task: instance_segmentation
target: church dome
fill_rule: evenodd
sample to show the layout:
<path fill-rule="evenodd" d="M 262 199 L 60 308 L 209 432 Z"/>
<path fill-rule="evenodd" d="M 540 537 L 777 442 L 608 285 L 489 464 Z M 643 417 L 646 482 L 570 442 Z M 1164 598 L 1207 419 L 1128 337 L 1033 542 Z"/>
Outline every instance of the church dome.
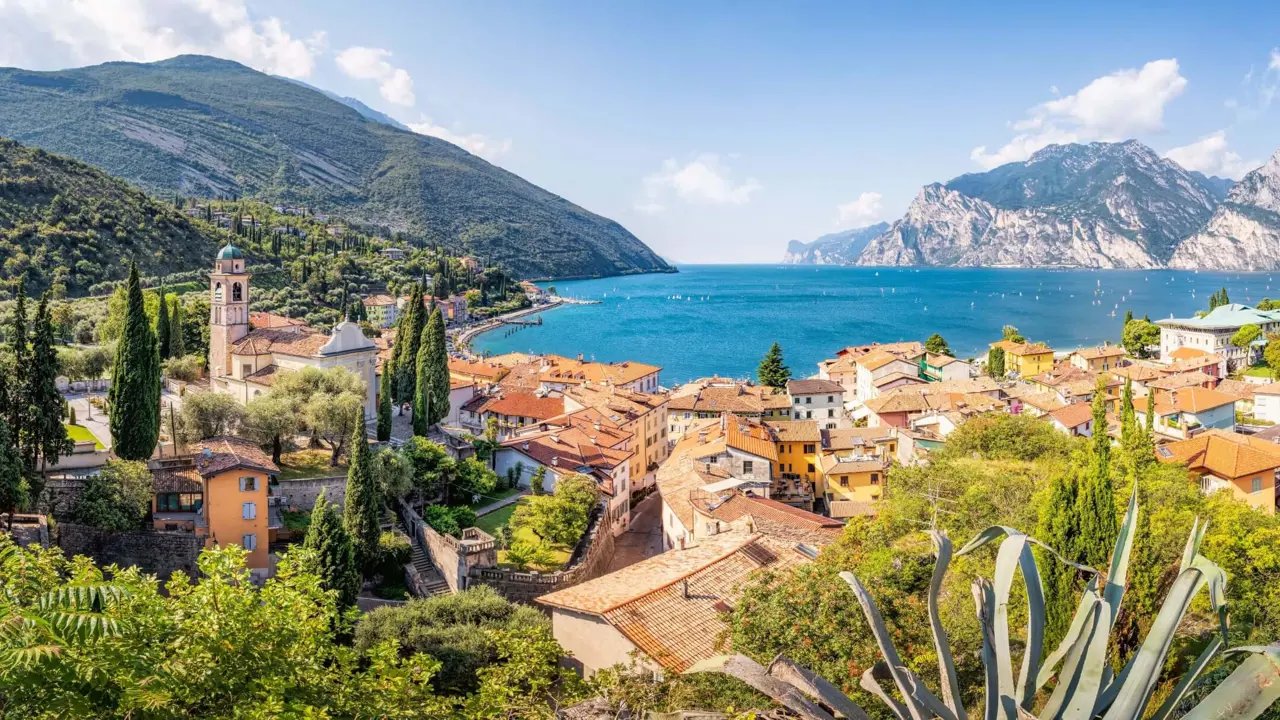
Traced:
<path fill-rule="evenodd" d="M 217 260 L 236 259 L 243 259 L 242 251 L 229 243 L 220 250 L 216 257 Z"/>

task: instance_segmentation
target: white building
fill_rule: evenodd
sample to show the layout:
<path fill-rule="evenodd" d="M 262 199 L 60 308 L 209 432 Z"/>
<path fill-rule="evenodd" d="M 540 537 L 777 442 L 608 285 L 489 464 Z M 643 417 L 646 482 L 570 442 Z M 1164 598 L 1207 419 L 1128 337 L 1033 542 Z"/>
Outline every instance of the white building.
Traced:
<path fill-rule="evenodd" d="M 1272 384 L 1253 386 L 1253 413 L 1255 418 L 1280 425 L 1280 383 L 1272 383 Z"/>
<path fill-rule="evenodd" d="M 1246 305 L 1234 303 L 1217 307 L 1203 317 L 1181 318 L 1171 318 L 1155 321 L 1161 328 L 1161 360 L 1167 363 L 1173 362 L 1176 358 L 1171 354 L 1180 348 L 1186 347 L 1222 355 L 1226 358 L 1228 369 L 1236 369 L 1249 363 L 1265 342 L 1267 334 L 1280 330 L 1280 311 L 1261 311 Z M 1246 325 L 1257 325 L 1262 332 L 1260 338 L 1248 348 L 1240 348 L 1230 344 L 1230 340 L 1236 332 Z"/>
<path fill-rule="evenodd" d="M 212 389 L 231 394 L 244 404 L 269 391 L 280 373 L 311 367 L 322 369 L 344 367 L 363 380 L 365 387 L 365 414 L 367 421 L 375 418 L 378 381 L 376 366 L 377 347 L 354 322 L 339 323 L 328 336 L 303 325 L 291 325 L 282 327 L 252 328 L 249 321 L 250 286 L 251 274 L 246 271 L 242 251 L 228 244 L 216 255 L 214 272 L 210 274 L 210 342 L 209 363 Z"/>
<path fill-rule="evenodd" d="M 885 385 L 897 386 L 894 381 L 899 380 L 909 383 L 919 378 L 919 364 L 883 350 L 875 350 L 857 359 L 857 375 L 858 399 L 864 402 L 879 396 L 882 389 L 886 391 L 891 388 Z"/>
<path fill-rule="evenodd" d="M 844 411 L 845 388 L 834 380 L 813 379 L 789 380 L 786 385 L 787 394 L 791 404 L 791 415 L 793 420 L 814 420 L 820 428 L 829 429 L 849 427 L 851 423 Z"/>
<path fill-rule="evenodd" d="M 1235 430 L 1235 397 L 1204 387 L 1187 387 L 1170 392 L 1157 391 L 1133 401 L 1135 412 L 1140 423 L 1145 426 L 1148 409 L 1153 403 L 1155 412 L 1154 431 L 1167 436 L 1185 440 L 1206 429 Z"/>

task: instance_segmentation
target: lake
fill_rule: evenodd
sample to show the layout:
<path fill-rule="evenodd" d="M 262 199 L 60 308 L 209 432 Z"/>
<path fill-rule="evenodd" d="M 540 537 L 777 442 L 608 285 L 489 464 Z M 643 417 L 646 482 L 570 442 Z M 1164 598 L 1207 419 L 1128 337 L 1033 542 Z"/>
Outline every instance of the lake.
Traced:
<path fill-rule="evenodd" d="M 1232 301 L 1253 304 L 1267 296 L 1280 297 L 1280 287 L 1268 273 L 1219 273 L 1159 270 L 1146 271 L 955 268 L 871 268 L 826 266 L 690 265 L 677 273 L 552 283 L 562 296 L 600 300 L 600 305 L 567 306 L 539 314 L 544 324 L 515 330 L 503 329 L 484 334 L 472 344 L 477 351 L 495 354 L 512 351 L 554 353 L 604 361 L 635 360 L 662 366 L 665 386 L 712 374 L 735 377 L 749 377 L 772 341 L 780 342 L 792 373 L 799 377 L 816 374 L 816 363 L 848 345 L 924 339 L 934 332 L 941 333 L 959 358 L 985 354 L 988 343 L 999 338 L 1002 325 L 1013 324 L 1027 337 L 1061 350 L 1119 340 L 1125 310 L 1152 317 L 1186 316 L 1206 308 L 1210 293 L 1225 286 Z"/>

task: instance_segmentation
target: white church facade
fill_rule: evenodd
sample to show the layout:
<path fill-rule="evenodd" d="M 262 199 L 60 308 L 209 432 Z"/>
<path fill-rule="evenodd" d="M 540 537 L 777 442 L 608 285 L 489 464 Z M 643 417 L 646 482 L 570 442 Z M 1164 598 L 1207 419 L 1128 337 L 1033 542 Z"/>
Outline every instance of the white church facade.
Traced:
<path fill-rule="evenodd" d="M 321 368 L 345 367 L 365 383 L 365 420 L 372 420 L 376 415 L 377 372 L 377 348 L 356 323 L 341 321 L 328 336 L 305 325 L 253 328 L 250 322 L 250 281 L 253 274 L 246 272 L 243 252 L 229 244 L 219 251 L 210 278 L 210 328 L 209 361 L 211 385 L 215 391 L 231 394 L 243 404 L 269 391 L 280 373 L 311 367 Z"/>

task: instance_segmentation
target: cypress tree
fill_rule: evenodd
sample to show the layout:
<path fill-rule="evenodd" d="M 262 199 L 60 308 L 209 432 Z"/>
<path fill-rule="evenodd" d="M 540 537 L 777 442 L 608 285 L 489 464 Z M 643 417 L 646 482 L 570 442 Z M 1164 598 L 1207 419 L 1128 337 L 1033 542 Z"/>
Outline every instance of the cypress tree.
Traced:
<path fill-rule="evenodd" d="M 1053 478 L 1047 503 L 1042 509 L 1036 536 L 1063 557 L 1074 562 L 1076 555 L 1075 538 L 1079 528 L 1077 501 L 1079 481 L 1075 467 L 1069 467 Z M 1039 566 L 1041 570 L 1046 606 L 1046 644 L 1052 648 L 1066 635 L 1078 602 L 1075 579 L 1076 571 L 1048 553 L 1037 549 L 1040 556 Z"/>
<path fill-rule="evenodd" d="M 352 541 L 358 566 L 366 570 L 370 569 L 379 561 L 380 507 L 379 491 L 373 474 L 372 461 L 365 429 L 363 408 L 360 409 L 351 443 L 350 460 L 345 499 L 344 525 Z"/>
<path fill-rule="evenodd" d="M 30 367 L 26 315 L 25 276 L 19 278 L 11 324 L 9 341 L 12 361 L 12 378 L 8 385 L 8 392 L 5 399 L 6 419 L 14 435 L 13 442 L 20 447 L 19 430 L 23 425 L 23 418 L 28 404 L 24 394 L 27 389 L 26 377 Z"/>
<path fill-rule="evenodd" d="M 431 349 L 427 359 L 428 365 L 428 378 L 431 396 L 431 400 L 428 410 L 428 424 L 435 425 L 444 420 L 450 409 L 450 381 L 446 340 L 445 322 L 441 311 L 439 307 L 433 310 L 424 332 L 423 347 Z"/>
<path fill-rule="evenodd" d="M 995 379 L 1002 379 L 1005 375 L 1005 353 L 1002 347 L 994 347 L 989 350 L 988 354 L 987 371 L 989 376 Z"/>
<path fill-rule="evenodd" d="M 1110 459 L 1111 451 L 1105 415 L 1106 401 L 1105 381 L 1099 377 L 1092 404 L 1094 429 L 1086 467 L 1080 486 L 1077 505 L 1080 522 L 1080 531 L 1076 538 L 1078 561 L 1096 568 L 1104 568 L 1109 561 L 1118 532 L 1113 484 L 1111 477 Z"/>
<path fill-rule="evenodd" d="M 150 458 L 155 448 L 159 433 L 160 363 L 156 337 L 147 318 L 136 265 L 131 263 L 127 289 L 127 305 L 123 332 L 117 346 L 108 399 L 110 410 L 110 428 L 115 454 L 123 459 L 145 461 Z"/>
<path fill-rule="evenodd" d="M 161 360 L 168 360 L 171 356 L 171 326 L 166 288 L 162 285 L 159 291 L 159 302 L 156 334 L 158 342 L 158 349 Z"/>
<path fill-rule="evenodd" d="M 379 442 L 385 442 L 390 439 L 392 427 L 392 381 L 394 374 L 394 365 L 389 360 L 384 366 L 380 378 L 380 382 L 377 421 L 377 438 Z"/>
<path fill-rule="evenodd" d="M 28 438 L 23 444 L 25 466 L 31 470 L 39 469 L 38 460 L 42 458 L 47 466 L 57 465 L 60 456 L 70 454 L 74 447 L 63 423 L 63 411 L 65 400 L 57 388 L 58 362 L 50 304 L 51 293 L 46 290 L 37 308 L 25 395 L 29 409 L 21 431 Z M 38 497 L 43 488 L 43 475 L 33 472 L 31 479 L 31 496 Z"/>
<path fill-rule="evenodd" d="M 428 336 L 429 329 L 424 328 L 420 349 L 416 357 L 416 386 L 412 406 L 412 424 L 414 436 L 427 436 L 431 424 L 432 406 L 434 399 L 432 390 L 433 386 L 431 375 L 433 371 L 431 342 Z M 432 317 L 436 316 L 433 311 Z"/>
<path fill-rule="evenodd" d="M 361 582 L 351 537 L 345 528 L 335 505 L 328 502 L 323 488 L 314 505 L 309 526 L 304 541 L 304 547 L 315 551 L 318 564 L 318 574 L 324 587 L 336 592 L 339 608 L 344 609 L 355 605 Z"/>
<path fill-rule="evenodd" d="M 403 343 L 403 354 L 398 357 L 396 363 L 399 394 L 401 401 L 412 401 L 415 396 L 417 384 L 416 379 L 416 359 L 421 346 L 421 337 L 426 324 L 426 312 L 421 284 L 415 284 L 410 299 L 410 309 L 405 319 L 404 334 L 397 334 L 397 344 Z"/>
<path fill-rule="evenodd" d="M 170 323 L 170 358 L 181 358 L 185 356 L 185 344 L 183 326 L 182 304 L 179 297 L 175 296 L 173 300 L 173 304 Z"/>
<path fill-rule="evenodd" d="M 26 506 L 30 496 L 22 462 L 15 443 L 15 438 L 4 419 L 0 417 L 0 513 L 7 513 L 12 524 L 12 514 L 17 510 Z"/>
<path fill-rule="evenodd" d="M 791 377 L 790 369 L 785 365 L 780 343 L 774 342 L 759 364 L 757 370 L 757 379 L 761 385 L 779 388 L 783 387 Z"/>

